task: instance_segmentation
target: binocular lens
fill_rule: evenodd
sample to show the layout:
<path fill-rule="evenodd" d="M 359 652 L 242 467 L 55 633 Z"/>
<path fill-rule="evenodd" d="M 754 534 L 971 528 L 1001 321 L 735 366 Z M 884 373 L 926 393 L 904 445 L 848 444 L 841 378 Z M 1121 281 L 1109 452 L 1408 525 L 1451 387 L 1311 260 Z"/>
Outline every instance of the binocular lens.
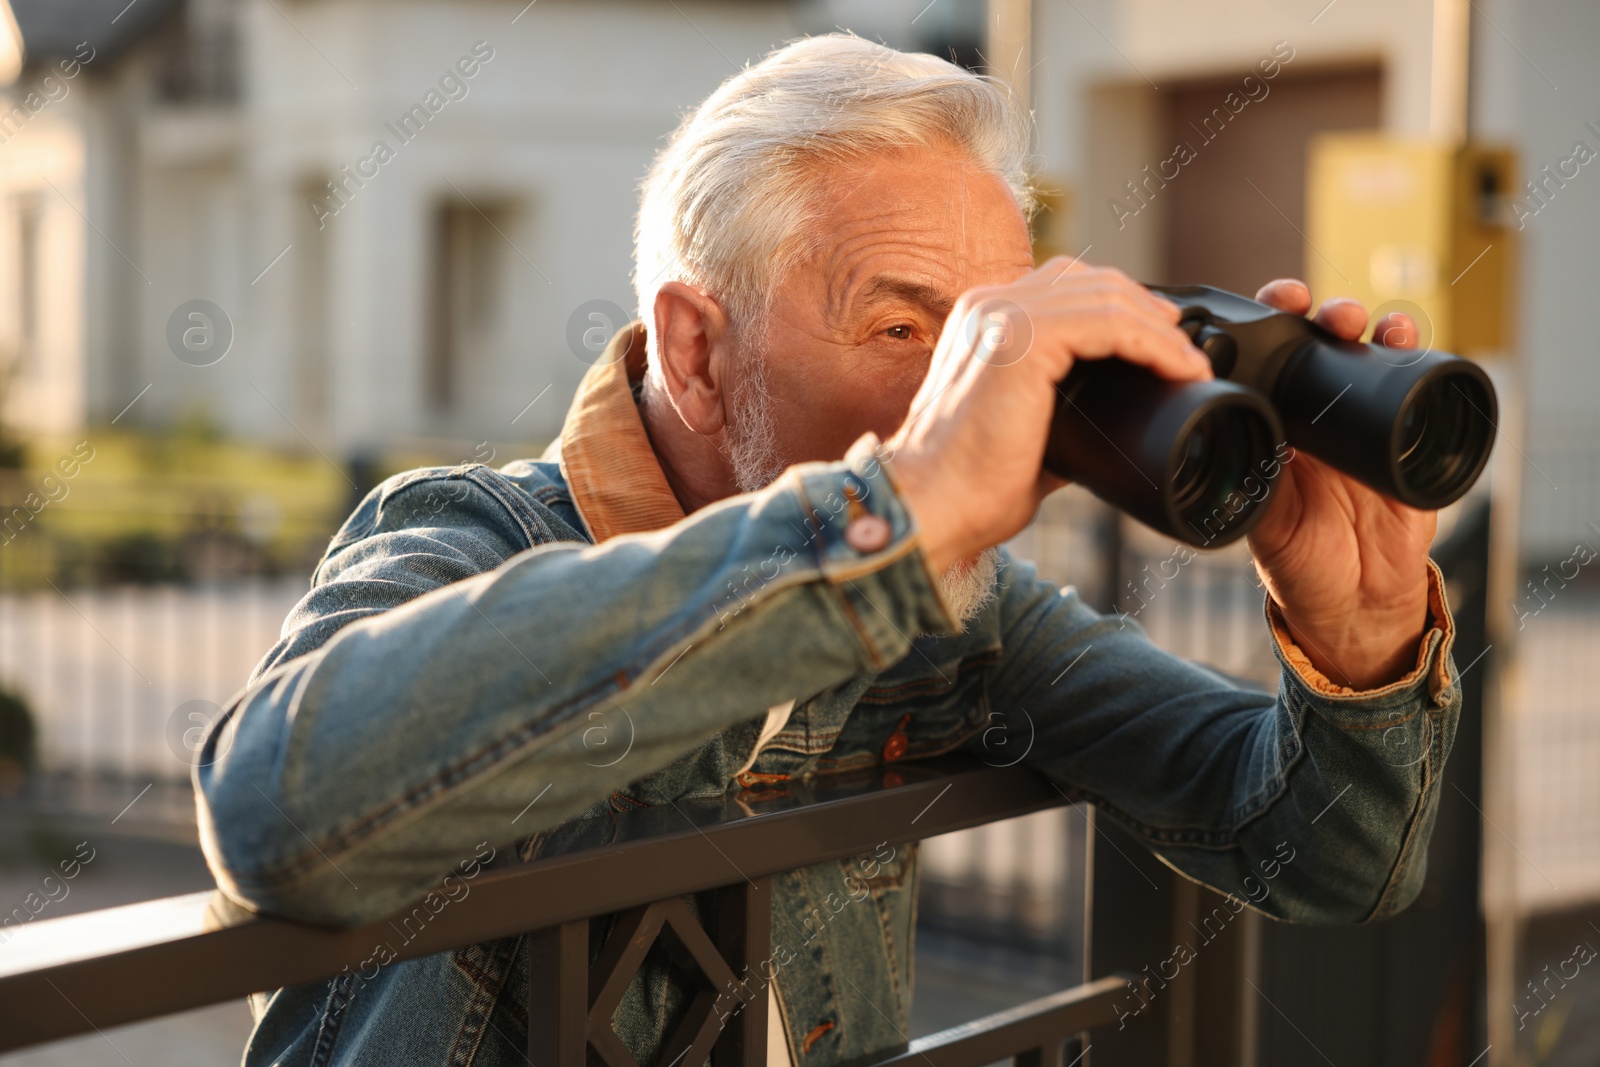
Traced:
<path fill-rule="evenodd" d="M 1342 339 L 1307 319 L 1207 286 L 1155 288 L 1180 306 L 1186 330 L 1212 362 L 1211 381 L 1171 382 L 1120 360 L 1080 361 L 1062 381 L 1043 464 L 1158 531 L 1198 547 L 1220 547 L 1245 535 L 1264 512 L 1271 485 L 1286 461 L 1282 446 L 1291 445 L 1393 499 L 1422 510 L 1440 510 L 1465 494 L 1486 466 L 1496 435 L 1497 404 L 1492 380 L 1480 366 L 1448 353 L 1428 349 L 1396 363 L 1385 349 Z"/>
<path fill-rule="evenodd" d="M 1164 534 L 1194 546 L 1221 547 L 1243 536 L 1258 518 L 1272 476 L 1276 474 L 1273 445 L 1284 437 L 1272 404 L 1258 392 L 1227 381 L 1173 382 L 1119 360 L 1081 361 L 1061 383 L 1043 466 L 1059 477 L 1085 485 L 1103 499 Z"/>
<path fill-rule="evenodd" d="M 1438 507 L 1459 497 L 1475 481 L 1487 458 L 1495 429 L 1487 413 L 1495 404 L 1479 376 L 1444 373 L 1428 378 L 1407 402 L 1399 421 L 1397 457 L 1400 479 L 1413 498 L 1423 502 L 1420 506 Z"/>
<path fill-rule="evenodd" d="M 1081 361 L 1058 385 L 1059 396 L 1044 459 L 1046 469 L 1089 490 L 1159 532 L 1198 547 L 1220 547 L 1245 535 L 1264 512 L 1272 481 L 1281 474 L 1289 444 L 1413 509 L 1438 510 L 1464 496 L 1485 468 L 1497 433 L 1497 402 L 1492 380 L 1480 366 L 1445 352 L 1426 350 L 1395 361 L 1390 350 L 1339 338 L 1309 320 L 1224 291 L 1203 286 L 1153 287 L 1180 307 L 1185 330 L 1211 361 L 1214 378 L 1199 382 L 1171 382 L 1120 360 Z"/>
<path fill-rule="evenodd" d="M 1437 510 L 1456 501 L 1472 486 L 1488 461 L 1495 435 L 1496 400 L 1491 379 L 1478 365 L 1445 352 L 1428 351 L 1401 364 L 1391 362 L 1370 346 L 1317 338 L 1298 349 L 1274 384 L 1274 397 L 1291 444 L 1383 494 L 1420 510 Z"/>
<path fill-rule="evenodd" d="M 1210 475 L 1215 459 L 1210 440 L 1209 424 L 1212 420 L 1209 416 L 1185 443 L 1185 452 L 1179 468 L 1171 482 L 1171 489 L 1180 509 L 1187 509 L 1203 487 L 1205 481 Z"/>
<path fill-rule="evenodd" d="M 1224 532 L 1233 533 L 1265 498 L 1268 481 L 1265 471 L 1255 469 L 1274 453 L 1273 428 L 1259 413 L 1246 407 L 1228 407 L 1209 410 L 1193 428 L 1184 443 L 1181 461 L 1169 484 L 1172 502 L 1184 526 L 1208 543 Z"/>

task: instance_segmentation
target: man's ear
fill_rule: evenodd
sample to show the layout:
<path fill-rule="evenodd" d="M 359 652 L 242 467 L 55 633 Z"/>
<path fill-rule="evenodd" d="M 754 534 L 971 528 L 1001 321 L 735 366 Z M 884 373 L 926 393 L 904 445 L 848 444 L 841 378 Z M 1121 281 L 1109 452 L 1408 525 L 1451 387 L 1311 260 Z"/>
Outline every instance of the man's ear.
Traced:
<path fill-rule="evenodd" d="M 715 299 L 701 290 L 676 280 L 663 283 L 655 297 L 653 309 L 657 354 L 666 392 L 683 422 L 694 432 L 708 437 L 718 434 L 726 427 L 724 384 L 727 350 L 730 340 L 727 316 Z"/>

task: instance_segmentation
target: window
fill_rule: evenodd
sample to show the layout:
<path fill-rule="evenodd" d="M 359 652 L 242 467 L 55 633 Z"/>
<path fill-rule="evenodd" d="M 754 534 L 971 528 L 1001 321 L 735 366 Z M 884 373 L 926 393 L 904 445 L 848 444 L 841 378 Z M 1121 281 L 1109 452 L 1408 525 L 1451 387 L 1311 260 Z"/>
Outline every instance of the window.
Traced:
<path fill-rule="evenodd" d="M 439 415 L 459 414 L 475 384 L 483 388 L 482 378 L 494 372 L 503 308 L 505 231 L 510 223 L 510 211 L 502 204 L 452 199 L 441 202 L 434 212 L 429 301 L 431 323 L 424 370 L 424 390 L 430 408 Z"/>

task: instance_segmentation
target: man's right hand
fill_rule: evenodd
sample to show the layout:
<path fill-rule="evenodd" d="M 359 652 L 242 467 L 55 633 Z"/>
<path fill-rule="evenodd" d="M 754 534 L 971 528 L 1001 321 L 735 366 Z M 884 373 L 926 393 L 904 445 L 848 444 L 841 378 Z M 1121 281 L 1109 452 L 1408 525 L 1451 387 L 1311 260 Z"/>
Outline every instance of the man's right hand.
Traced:
<path fill-rule="evenodd" d="M 1174 381 L 1210 379 L 1210 363 L 1178 325 L 1179 308 L 1116 271 L 1058 257 L 1009 284 L 971 289 L 960 298 L 946 320 L 927 375 L 913 400 L 907 419 L 888 442 L 896 484 L 920 527 L 922 551 L 936 573 L 1014 536 L 1030 522 L 1044 496 L 1065 484 L 1041 468 L 1059 383 L 1078 359 L 1122 358 Z"/>

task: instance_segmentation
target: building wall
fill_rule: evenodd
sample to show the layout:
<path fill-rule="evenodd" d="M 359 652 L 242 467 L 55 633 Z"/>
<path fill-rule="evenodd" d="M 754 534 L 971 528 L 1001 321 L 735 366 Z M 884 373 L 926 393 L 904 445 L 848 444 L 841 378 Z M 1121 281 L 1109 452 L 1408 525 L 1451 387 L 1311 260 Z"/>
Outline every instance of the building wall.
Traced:
<path fill-rule="evenodd" d="M 1568 159 L 1579 141 L 1600 154 L 1600 136 L 1585 124 L 1600 126 L 1600 68 L 1594 63 L 1593 48 L 1600 39 L 1600 6 L 1575 0 L 1541 4 L 1524 0 L 1479 0 L 1475 28 L 1479 75 L 1473 106 L 1480 135 L 1513 144 L 1521 154 L 1525 181 L 1540 177 L 1540 169 Z M 1543 417 L 1592 419 L 1600 396 L 1600 360 L 1594 359 L 1592 301 L 1595 278 L 1600 277 L 1600 164 L 1582 165 L 1576 177 L 1551 187 L 1544 207 L 1522 190 L 1522 201 L 1538 211 L 1526 219 L 1521 235 L 1525 267 L 1521 322 L 1532 409 Z M 1536 442 L 1542 418 L 1530 427 Z"/>
<path fill-rule="evenodd" d="M 1474 123 L 1482 136 L 1509 142 L 1521 151 L 1525 179 L 1541 178 L 1540 169 L 1569 159 L 1577 141 L 1600 153 L 1600 136 L 1585 123 L 1600 125 L 1600 68 L 1594 63 L 1594 45 L 1600 38 L 1600 6 L 1576 0 L 1534 4 L 1533 0 L 1484 0 L 1474 24 L 1481 76 L 1474 102 Z M 1600 251 L 1594 237 L 1600 230 L 1600 165 L 1589 163 L 1572 179 L 1549 189 L 1547 207 L 1522 197 L 1536 211 L 1523 228 L 1523 341 L 1530 385 L 1531 435 L 1535 443 L 1550 421 L 1593 421 L 1600 398 L 1600 361 L 1592 357 L 1594 329 L 1590 307 L 1595 278 L 1600 277 Z"/>
<path fill-rule="evenodd" d="M 251 218 L 243 239 L 251 263 L 264 266 L 286 246 L 294 247 L 247 295 L 246 344 L 259 332 L 262 371 L 287 422 L 297 404 L 287 353 L 297 273 L 310 269 L 327 278 L 325 315 L 328 395 L 323 412 L 303 411 L 338 454 L 409 436 L 479 436 L 526 440 L 552 437 L 585 366 L 568 348 L 566 322 L 581 303 L 605 298 L 631 311 L 631 233 L 637 184 L 659 140 L 675 126 L 680 113 L 744 63 L 795 32 L 783 5 L 728 5 L 542 2 L 515 19 L 520 5 L 505 3 L 387 5 L 344 0 L 292 7 L 293 27 L 265 0 L 245 5 L 246 71 L 243 152 L 251 199 L 268 207 Z M 479 208 L 502 204 L 504 319 L 497 344 L 473 356 L 454 417 L 430 411 L 424 395 L 433 212 L 441 202 L 463 199 Z M 390 127 L 480 41 L 481 69 L 410 141 L 403 144 Z M 361 186 L 347 185 L 348 203 L 330 217 L 314 218 L 305 190 L 367 157 L 381 139 L 395 155 Z M 237 415 L 268 425 L 260 395 L 240 394 Z"/>
<path fill-rule="evenodd" d="M 1544 204 L 1520 189 L 1522 270 L 1519 356 L 1526 400 L 1525 435 L 1519 464 L 1523 483 L 1525 556 L 1542 562 L 1568 558 L 1577 541 L 1600 549 L 1600 537 L 1592 523 L 1600 524 L 1600 361 L 1594 357 L 1593 291 L 1600 274 L 1600 163 L 1567 166 L 1568 179 L 1557 178 L 1544 187 Z M 1520 152 L 1524 180 L 1550 181 L 1542 171 L 1571 161 L 1579 144 L 1600 155 L 1600 71 L 1593 62 L 1593 46 L 1600 38 L 1600 7 L 1582 0 L 1476 0 L 1473 25 L 1477 76 L 1474 87 L 1474 124 L 1483 137 L 1510 144 Z"/>
<path fill-rule="evenodd" d="M 1432 10 L 1430 0 L 1292 0 L 1235 0 L 1199 5 L 1163 0 L 1081 0 L 1072 4 L 1034 3 L 1033 98 L 1037 114 L 1040 159 L 1046 176 L 1071 190 L 1077 250 L 1092 244 L 1089 259 L 1116 265 L 1144 278 L 1157 274 L 1164 222 L 1159 196 L 1152 201 L 1153 217 L 1120 228 L 1106 201 L 1122 192 L 1125 182 L 1170 154 L 1171 146 L 1159 143 L 1161 87 L 1175 82 L 1250 73 L 1284 41 L 1295 53 L 1287 72 L 1381 63 L 1384 74 L 1383 128 L 1401 135 L 1424 135 L 1429 128 Z M 1259 106 L 1272 107 L 1270 93 Z"/>
<path fill-rule="evenodd" d="M 684 111 L 744 63 L 798 33 L 792 5 L 543 0 L 534 8 L 511 2 L 389 4 L 362 0 L 288 3 L 242 0 L 236 10 L 242 81 L 238 103 L 163 100 L 156 88 L 165 54 L 149 40 L 124 57 L 98 60 L 0 152 L 1 294 L 16 294 L 16 194 L 38 195 L 44 208 L 40 266 L 42 374 L 18 385 L 7 415 L 30 429 L 63 429 L 125 415 L 128 424 L 162 425 L 201 412 L 235 434 L 322 449 L 341 460 L 358 451 L 442 438 L 536 441 L 552 437 L 585 365 L 569 348 L 566 323 L 581 303 L 604 298 L 631 312 L 631 235 L 638 183 L 656 147 Z M 502 241 L 495 329 L 473 331 L 453 411 L 437 411 L 425 395 L 436 211 L 452 199 L 491 210 Z M 225 358 L 208 367 L 178 360 L 168 340 L 168 319 L 194 299 L 216 304 L 234 338 Z M 479 42 L 488 62 L 405 144 L 389 128 Z M 361 185 L 344 177 L 382 139 L 394 157 Z M 347 207 L 313 210 L 314 193 L 330 178 L 346 180 Z M 0 314 L 0 343 L 15 342 L 16 315 Z M 215 4 L 193 7 L 211 23 L 227 14 Z"/>
<path fill-rule="evenodd" d="M 12 371 L 3 416 L 12 425 L 26 431 L 52 431 L 82 424 L 86 408 L 86 370 L 82 356 L 88 324 L 85 308 L 94 234 L 83 213 L 88 201 L 92 130 L 85 123 L 92 114 L 91 89 L 79 79 L 48 90 L 58 98 L 34 112 L 25 124 L 17 119 L 0 151 L 0 302 L 0 365 Z M 31 315 L 24 308 L 22 213 L 26 210 L 34 217 L 32 313 L 35 335 L 31 351 L 24 352 L 23 324 Z M 41 77 L 30 72 L 12 93 L 6 105 L 22 103 L 32 91 L 43 91 Z"/>

